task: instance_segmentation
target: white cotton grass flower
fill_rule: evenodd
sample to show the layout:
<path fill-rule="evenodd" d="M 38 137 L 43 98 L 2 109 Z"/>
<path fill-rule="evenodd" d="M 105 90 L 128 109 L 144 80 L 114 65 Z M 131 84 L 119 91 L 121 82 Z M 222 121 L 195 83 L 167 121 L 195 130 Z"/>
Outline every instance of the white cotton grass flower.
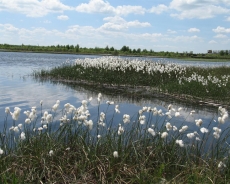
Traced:
<path fill-rule="evenodd" d="M 188 133 L 187 136 L 190 140 L 191 139 L 196 135 L 193 133 Z"/>
<path fill-rule="evenodd" d="M 107 101 L 106 104 L 111 105 L 115 104 L 114 103 L 113 101 Z"/>
<path fill-rule="evenodd" d="M 70 121 L 70 118 L 69 120 L 65 114 L 62 118 L 61 116 L 61 119 L 59 119 L 61 122 L 66 123 Z"/>
<path fill-rule="evenodd" d="M 180 147 L 184 147 L 184 145 L 183 140 L 176 140 L 176 145 L 177 143 Z"/>
<path fill-rule="evenodd" d="M 120 135 L 124 133 L 124 127 L 121 126 L 121 124 L 119 124 L 118 133 L 118 135 Z"/>
<path fill-rule="evenodd" d="M 23 125 L 22 124 L 18 124 L 18 126 L 21 130 Z"/>
<path fill-rule="evenodd" d="M 147 110 L 147 112 L 151 112 L 152 111 L 151 107 L 148 107 Z"/>
<path fill-rule="evenodd" d="M 25 121 L 26 124 L 30 124 L 31 122 L 32 121 L 28 118 L 26 118 Z"/>
<path fill-rule="evenodd" d="M 168 121 L 165 126 L 168 132 L 169 131 L 172 129 L 172 126 Z"/>
<path fill-rule="evenodd" d="M 217 127 L 213 127 L 213 130 L 218 133 L 220 134 L 222 130 Z"/>
<path fill-rule="evenodd" d="M 115 111 L 116 113 L 120 113 L 119 108 L 118 110 L 119 106 L 120 105 L 116 105 L 115 107 Z"/>
<path fill-rule="evenodd" d="M 141 125 L 145 124 L 146 117 L 144 116 L 146 115 L 141 115 L 140 117 L 139 115 L 139 120 L 140 124 L 143 124 Z"/>
<path fill-rule="evenodd" d="M 148 132 L 153 136 L 157 135 L 155 134 L 157 133 L 153 130 L 155 129 L 149 128 L 148 127 Z"/>
<path fill-rule="evenodd" d="M 118 158 L 118 153 L 119 152 L 115 151 L 113 153 L 114 158 Z"/>
<path fill-rule="evenodd" d="M 98 98 L 98 102 L 100 102 L 102 98 L 102 94 L 100 93 L 99 92 L 98 96 L 97 100 Z"/>
<path fill-rule="evenodd" d="M 221 168 L 226 167 L 226 166 L 221 160 L 218 165 L 218 168 Z"/>
<path fill-rule="evenodd" d="M 50 150 L 49 152 L 49 156 L 52 156 L 54 154 L 53 150 Z"/>
<path fill-rule="evenodd" d="M 200 131 L 203 133 L 208 133 L 209 131 L 207 128 L 203 127 L 199 129 L 201 130 Z"/>
<path fill-rule="evenodd" d="M 4 152 L 0 147 L 0 154 L 1 156 Z"/>
<path fill-rule="evenodd" d="M 158 113 L 158 111 L 156 107 L 155 106 L 152 110 L 154 116 L 156 116 Z"/>
<path fill-rule="evenodd" d="M 173 131 L 176 131 L 178 129 L 176 128 L 178 127 L 174 126 L 172 127 Z"/>
<path fill-rule="evenodd" d="M 190 114 L 192 117 L 195 112 L 195 110 L 191 110 L 193 111 L 190 111 Z"/>
<path fill-rule="evenodd" d="M 219 133 L 215 132 L 214 131 L 213 135 L 215 139 L 219 139 L 220 135 Z"/>
<path fill-rule="evenodd" d="M 44 126 L 41 128 L 46 129 L 48 128 L 47 125 L 42 125 Z"/>
<path fill-rule="evenodd" d="M 41 131 L 43 130 L 43 127 L 40 127 L 36 130 Z"/>
<path fill-rule="evenodd" d="M 171 110 L 172 108 L 172 104 L 169 104 L 168 106 L 168 110 Z"/>
<path fill-rule="evenodd" d="M 28 118 L 32 121 L 37 117 L 36 111 L 37 113 L 36 108 L 37 107 L 33 107 L 32 106 L 31 111 L 24 111 L 24 113 L 27 117 Z"/>
<path fill-rule="evenodd" d="M 175 107 L 174 109 L 172 104 L 169 104 L 168 106 L 168 110 L 171 111 L 175 111 Z"/>
<path fill-rule="evenodd" d="M 87 100 L 90 102 L 91 102 L 93 98 L 91 97 Z"/>
<path fill-rule="evenodd" d="M 199 120 L 195 120 L 196 125 L 199 127 L 201 126 L 203 122 L 202 119 L 197 119 Z"/>
<path fill-rule="evenodd" d="M 100 114 L 100 120 L 102 123 L 105 119 L 105 114 L 106 113 L 102 112 Z"/>
<path fill-rule="evenodd" d="M 172 119 L 170 118 L 172 118 L 171 114 L 171 110 L 170 110 L 164 114 L 168 116 L 168 118 Z"/>
<path fill-rule="evenodd" d="M 46 121 L 48 124 L 52 122 L 53 117 L 52 114 L 48 114 L 46 117 Z"/>
<path fill-rule="evenodd" d="M 220 135 L 220 134 L 222 130 L 217 127 L 213 127 L 214 132 L 213 135 L 215 139 L 219 139 Z"/>
<path fill-rule="evenodd" d="M 184 108 L 180 107 L 178 108 L 178 112 L 182 111 L 183 109 Z"/>
<path fill-rule="evenodd" d="M 180 112 L 175 112 L 175 117 L 176 117 L 180 116 Z"/>
<path fill-rule="evenodd" d="M 97 135 L 97 138 L 100 139 L 101 137 L 101 135 Z"/>
<path fill-rule="evenodd" d="M 142 106 L 142 111 L 145 112 L 149 109 L 147 108 L 149 107 L 145 106 L 143 108 Z"/>
<path fill-rule="evenodd" d="M 20 137 L 21 140 L 25 140 L 26 138 L 25 133 L 23 132 L 21 132 Z"/>
<path fill-rule="evenodd" d="M 54 105 L 53 104 L 52 110 L 55 111 L 56 111 L 59 106 L 60 102 L 58 99 Z"/>
<path fill-rule="evenodd" d="M 21 110 L 19 107 L 15 107 L 14 110 L 13 114 L 11 111 L 10 113 L 12 117 L 12 119 L 16 121 L 17 120 L 18 120 Z"/>
<path fill-rule="evenodd" d="M 86 101 L 88 100 L 82 100 L 82 102 L 81 102 L 83 106 L 86 106 L 88 102 Z"/>
<path fill-rule="evenodd" d="M 123 117 L 123 122 L 125 123 L 129 123 L 130 121 L 130 115 L 126 114 L 124 114 Z"/>
<path fill-rule="evenodd" d="M 163 132 L 161 135 L 161 138 L 165 138 L 169 135 L 168 134 L 167 132 Z"/>
<path fill-rule="evenodd" d="M 228 117 L 228 113 L 226 109 L 221 107 L 221 105 L 218 109 L 219 112 L 221 116 L 219 117 L 218 118 L 218 122 L 222 124 L 224 124 Z"/>
<path fill-rule="evenodd" d="M 40 103 L 41 107 L 43 104 L 43 100 L 41 100 Z"/>
<path fill-rule="evenodd" d="M 10 114 L 10 109 L 11 108 L 7 107 L 6 106 L 5 111 L 6 114 Z"/>
<path fill-rule="evenodd" d="M 16 125 L 13 129 L 14 132 L 18 133 L 19 131 L 18 125 L 17 127 Z"/>
<path fill-rule="evenodd" d="M 183 127 L 179 130 L 179 132 L 183 132 L 187 130 L 188 128 L 188 126 L 186 124 L 185 126 L 181 126 Z"/>
<path fill-rule="evenodd" d="M 164 114 L 162 110 L 163 109 L 159 109 L 157 113 L 159 116 L 163 116 Z"/>
<path fill-rule="evenodd" d="M 14 131 L 14 126 L 12 126 L 8 129 L 11 131 Z"/>
<path fill-rule="evenodd" d="M 87 126 L 89 130 L 92 130 L 93 126 L 93 121 L 91 120 L 87 121 L 84 122 L 85 126 Z"/>

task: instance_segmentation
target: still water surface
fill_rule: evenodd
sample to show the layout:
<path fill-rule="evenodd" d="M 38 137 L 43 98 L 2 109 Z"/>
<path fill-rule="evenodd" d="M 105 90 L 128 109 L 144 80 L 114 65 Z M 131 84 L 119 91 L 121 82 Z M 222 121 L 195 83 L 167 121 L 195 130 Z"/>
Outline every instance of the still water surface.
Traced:
<path fill-rule="evenodd" d="M 26 53 L 6 52 L 0 52 L 0 127 L 1 129 L 5 116 L 5 107 L 9 107 L 12 112 L 14 107 L 16 106 L 22 109 L 18 123 L 24 123 L 26 116 L 22 113 L 26 110 L 30 110 L 32 106 L 36 106 L 39 114 L 40 110 L 40 101 L 43 100 L 43 110 L 50 110 L 57 100 L 61 101 L 59 110 L 68 102 L 72 104 L 76 107 L 80 106 L 82 100 L 87 99 L 92 96 L 93 100 L 89 106 L 89 108 L 91 115 L 91 119 L 96 120 L 97 114 L 97 92 L 87 90 L 81 87 L 70 88 L 62 84 L 55 84 L 48 82 L 36 82 L 30 75 L 34 70 L 47 69 L 60 65 L 66 62 L 74 62 L 75 59 L 80 58 L 91 58 L 102 57 L 100 56 L 79 55 L 59 54 Z M 135 114 L 144 106 L 158 107 L 156 109 L 162 109 L 164 113 L 171 102 L 175 108 L 184 107 L 184 109 L 181 113 L 181 121 L 186 117 L 191 110 L 196 109 L 197 114 L 192 117 L 188 117 L 186 120 L 191 123 L 192 127 L 194 127 L 194 119 L 201 118 L 208 124 L 212 118 L 217 119 L 217 108 L 197 107 L 191 106 L 191 104 L 181 104 L 177 102 L 169 101 L 166 99 L 140 99 L 142 100 L 129 99 L 120 95 L 112 96 L 105 95 L 102 90 L 103 99 L 100 111 L 105 111 L 107 106 L 106 103 L 107 100 L 113 101 L 117 104 L 119 104 L 119 109 L 121 113 L 116 115 L 117 123 L 118 123 L 122 120 L 123 114 L 128 114 L 131 116 Z M 223 65 L 230 66 L 230 62 L 217 63 L 186 61 L 173 59 L 147 58 L 155 62 L 172 62 L 184 65 L 203 66 L 212 66 Z M 114 113 L 114 106 L 109 108 L 109 113 Z M 57 116 L 61 117 L 61 113 Z"/>

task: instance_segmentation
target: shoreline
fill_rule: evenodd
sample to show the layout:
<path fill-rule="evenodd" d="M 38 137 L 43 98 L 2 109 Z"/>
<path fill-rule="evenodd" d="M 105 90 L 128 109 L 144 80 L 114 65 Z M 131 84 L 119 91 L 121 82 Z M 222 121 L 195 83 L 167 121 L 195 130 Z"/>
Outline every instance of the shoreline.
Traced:
<path fill-rule="evenodd" d="M 176 57 L 162 56 L 144 55 L 132 55 L 120 54 L 116 55 L 112 54 L 94 53 L 74 52 L 76 53 L 70 52 L 54 52 L 36 51 L 32 51 L 18 50 L 14 50 L 0 49 L 0 52 L 11 52 L 28 53 L 33 53 L 50 54 L 62 54 L 79 55 L 87 55 L 104 56 L 112 56 L 129 57 L 133 57 L 152 58 L 163 58 L 176 59 L 180 60 L 197 61 L 201 61 L 201 60 L 205 61 L 210 60 L 210 62 L 219 62 L 217 61 L 212 61 L 215 60 L 220 60 L 224 62 L 230 62 L 230 56 L 229 58 L 215 57 L 198 57 L 194 56 L 188 57 Z"/>
<path fill-rule="evenodd" d="M 106 92 L 110 94 L 110 90 L 113 94 L 118 94 L 126 96 L 132 98 L 138 98 L 136 99 L 143 98 L 163 98 L 169 100 L 177 101 L 183 103 L 188 103 L 195 104 L 199 106 L 202 106 L 214 108 L 221 106 L 225 108 L 229 109 L 230 105 L 222 102 L 215 102 L 215 100 L 209 98 L 205 100 L 199 97 L 183 94 L 172 94 L 165 92 L 163 92 L 157 89 L 152 88 L 149 86 L 139 86 L 123 85 L 117 86 L 119 85 L 114 85 L 97 83 L 89 81 L 83 80 L 56 79 L 43 77 L 39 80 L 46 80 L 52 82 L 59 82 L 68 86 L 69 85 L 82 85 L 83 89 L 85 87 L 96 89 L 99 93 L 101 90 L 108 91 Z"/>

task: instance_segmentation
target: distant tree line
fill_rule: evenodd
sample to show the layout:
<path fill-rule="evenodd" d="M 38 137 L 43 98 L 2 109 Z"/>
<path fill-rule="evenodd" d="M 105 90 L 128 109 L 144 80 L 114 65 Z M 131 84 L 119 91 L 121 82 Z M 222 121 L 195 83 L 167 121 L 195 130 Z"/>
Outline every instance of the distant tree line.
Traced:
<path fill-rule="evenodd" d="M 26 45 L 22 44 L 20 45 L 0 44 L 0 51 L 13 51 L 36 52 L 40 52 L 57 53 L 61 53 L 82 54 L 94 54 L 115 55 L 120 55 L 141 56 L 150 56 L 171 57 L 176 57 L 181 58 L 179 57 L 209 58 L 226 57 L 230 58 L 230 53 L 228 50 L 224 51 L 219 51 L 218 53 L 206 54 L 203 53 L 195 54 L 194 55 L 192 51 L 188 52 L 183 52 L 181 53 L 177 52 L 159 51 L 157 52 L 151 49 L 150 50 L 138 48 L 136 49 L 132 49 L 128 46 L 124 45 L 121 49 L 116 49 L 112 46 L 113 47 L 109 47 L 108 45 L 104 48 L 96 47 L 92 48 L 80 47 L 80 45 L 79 44 L 75 45 L 59 45 L 61 44 L 48 46 L 30 45 Z"/>

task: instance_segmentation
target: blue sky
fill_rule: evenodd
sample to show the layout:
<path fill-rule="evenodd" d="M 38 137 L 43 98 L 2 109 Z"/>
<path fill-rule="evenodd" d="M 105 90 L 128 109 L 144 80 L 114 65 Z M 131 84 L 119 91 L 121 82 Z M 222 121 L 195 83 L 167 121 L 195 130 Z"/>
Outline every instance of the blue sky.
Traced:
<path fill-rule="evenodd" d="M 200 53 L 206 53 L 208 49 L 217 50 L 230 50 L 230 0 L 132 0 L 74 0 L 0 0 L 0 43 L 34 45 L 55 45 L 59 44 L 64 45 L 68 44 L 73 45 L 79 44 L 82 47 L 101 47 L 112 46 L 118 50 L 124 45 L 128 46 L 133 49 L 139 48 L 157 51 L 189 52 Z"/>

